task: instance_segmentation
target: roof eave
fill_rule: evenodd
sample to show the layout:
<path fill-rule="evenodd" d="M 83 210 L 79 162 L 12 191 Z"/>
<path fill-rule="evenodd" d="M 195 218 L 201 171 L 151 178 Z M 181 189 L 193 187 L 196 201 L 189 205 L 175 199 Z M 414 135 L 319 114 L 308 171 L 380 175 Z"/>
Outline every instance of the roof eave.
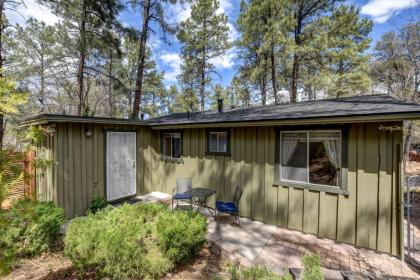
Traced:
<path fill-rule="evenodd" d="M 150 124 L 150 127 L 155 130 L 179 128 L 216 127 L 229 127 L 266 126 L 278 126 L 299 125 L 322 124 L 349 123 L 374 122 L 382 121 L 387 122 L 411 120 L 420 120 L 420 112 L 413 113 L 398 113 L 386 114 L 368 115 L 352 116 L 330 117 L 317 117 L 293 119 L 275 120 L 276 119 L 268 120 L 242 121 L 212 122 L 189 123 L 177 124 Z"/>
<path fill-rule="evenodd" d="M 144 126 L 148 126 L 144 122 L 132 120 L 116 119 L 99 118 L 71 116 L 58 116 L 40 115 L 35 117 L 24 120 L 19 123 L 19 126 L 23 127 L 27 126 L 36 125 L 43 125 L 51 123 L 80 123 L 101 124 L 110 124 L 129 125 Z"/>

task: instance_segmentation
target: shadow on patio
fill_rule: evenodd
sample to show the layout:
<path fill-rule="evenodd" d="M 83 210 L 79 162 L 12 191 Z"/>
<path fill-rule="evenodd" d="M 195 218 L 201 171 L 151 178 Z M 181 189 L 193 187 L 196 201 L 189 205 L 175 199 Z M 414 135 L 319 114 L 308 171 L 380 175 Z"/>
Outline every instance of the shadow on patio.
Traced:
<path fill-rule="evenodd" d="M 326 278 L 338 279 L 340 271 L 349 271 L 380 279 L 398 277 L 420 279 L 420 273 L 407 264 L 389 255 L 365 249 L 323 238 L 319 238 L 313 235 L 286 229 L 241 217 L 241 227 L 234 223 L 233 217 L 225 216 L 218 218 L 220 229 L 216 229 L 216 220 L 205 211 L 209 224 L 207 239 L 211 244 L 231 259 L 244 265 L 262 265 L 282 275 L 285 268 L 302 268 L 301 257 L 306 254 L 317 253 L 321 256 Z"/>

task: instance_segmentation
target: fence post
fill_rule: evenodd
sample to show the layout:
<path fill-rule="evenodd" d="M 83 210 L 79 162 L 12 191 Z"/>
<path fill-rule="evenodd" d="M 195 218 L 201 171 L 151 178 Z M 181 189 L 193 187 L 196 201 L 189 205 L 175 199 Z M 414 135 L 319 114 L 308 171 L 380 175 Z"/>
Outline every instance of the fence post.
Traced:
<path fill-rule="evenodd" d="M 31 150 L 25 153 L 24 166 L 24 171 L 26 175 L 25 177 L 24 184 L 24 193 L 25 197 L 31 199 L 35 199 L 36 197 L 36 170 L 34 165 L 35 155 L 36 155 L 34 150 Z"/>

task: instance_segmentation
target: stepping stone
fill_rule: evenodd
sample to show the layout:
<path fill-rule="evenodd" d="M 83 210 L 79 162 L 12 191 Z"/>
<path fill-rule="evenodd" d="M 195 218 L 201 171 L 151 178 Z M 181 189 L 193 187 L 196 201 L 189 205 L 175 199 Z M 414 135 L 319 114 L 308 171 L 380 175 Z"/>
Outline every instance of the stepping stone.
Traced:
<path fill-rule="evenodd" d="M 347 280 L 359 280 L 369 279 L 373 280 L 376 278 L 370 274 L 366 273 L 355 272 L 351 271 L 341 271 L 341 273 L 344 279 Z"/>

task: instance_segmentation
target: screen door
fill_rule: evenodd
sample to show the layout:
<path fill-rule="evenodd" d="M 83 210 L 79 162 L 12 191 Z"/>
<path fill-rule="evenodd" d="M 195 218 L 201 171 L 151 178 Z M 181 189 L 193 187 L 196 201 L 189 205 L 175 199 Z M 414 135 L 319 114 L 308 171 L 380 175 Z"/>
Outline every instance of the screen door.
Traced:
<path fill-rule="evenodd" d="M 106 135 L 106 180 L 107 200 L 111 201 L 126 197 L 132 196 L 136 194 L 136 132 L 110 132 L 108 131 Z"/>

